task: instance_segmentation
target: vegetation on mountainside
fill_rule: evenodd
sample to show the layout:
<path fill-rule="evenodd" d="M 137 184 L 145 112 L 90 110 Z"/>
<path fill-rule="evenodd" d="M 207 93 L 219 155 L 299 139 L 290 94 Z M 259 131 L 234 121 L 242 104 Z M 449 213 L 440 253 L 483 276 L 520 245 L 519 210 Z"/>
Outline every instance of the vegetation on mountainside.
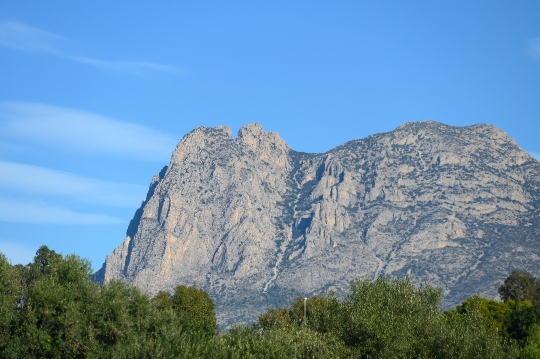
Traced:
<path fill-rule="evenodd" d="M 358 280 L 351 283 L 350 292 L 345 298 L 337 298 L 333 295 L 311 297 L 306 300 L 307 322 L 304 318 L 304 298 L 297 298 L 289 308 L 271 308 L 260 316 L 258 322 L 251 326 L 235 326 L 227 333 L 218 333 L 213 301 L 205 291 L 193 287 L 178 286 L 172 295 L 163 291 L 152 297 L 118 280 L 101 285 L 91 281 L 91 267 L 89 262 L 74 255 L 63 256 L 41 246 L 31 264 L 14 266 L 0 253 L 0 357 L 5 358 L 348 358 L 518 358 L 540 358 L 540 287 L 536 278 L 525 272 L 514 271 L 499 289 L 503 302 L 472 296 L 452 311 L 440 311 L 441 291 L 428 285 L 415 287 L 409 278 L 397 279 Z"/>

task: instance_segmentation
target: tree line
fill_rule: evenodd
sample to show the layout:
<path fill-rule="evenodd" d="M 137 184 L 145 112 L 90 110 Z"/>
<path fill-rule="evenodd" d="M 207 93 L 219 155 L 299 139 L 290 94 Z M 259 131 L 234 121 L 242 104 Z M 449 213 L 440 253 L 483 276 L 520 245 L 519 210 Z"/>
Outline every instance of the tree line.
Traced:
<path fill-rule="evenodd" d="M 161 292 L 150 296 L 122 281 L 112 281 L 101 285 L 91 280 L 91 264 L 75 255 L 63 256 L 43 246 L 37 252 L 33 261 L 27 265 L 11 265 L 4 255 L 0 253 L 0 358 L 354 358 L 540 358 L 540 281 L 527 272 L 513 271 L 499 289 L 501 301 L 472 296 L 451 311 L 441 311 L 442 291 L 427 284 L 416 287 L 409 278 L 358 280 L 351 282 L 349 295 L 339 298 L 332 294 L 295 299 L 289 307 L 271 308 L 260 315 L 257 322 L 249 326 L 236 325 L 227 332 L 219 332 L 212 300 L 206 291 L 188 286 L 178 286 L 173 293 Z"/>

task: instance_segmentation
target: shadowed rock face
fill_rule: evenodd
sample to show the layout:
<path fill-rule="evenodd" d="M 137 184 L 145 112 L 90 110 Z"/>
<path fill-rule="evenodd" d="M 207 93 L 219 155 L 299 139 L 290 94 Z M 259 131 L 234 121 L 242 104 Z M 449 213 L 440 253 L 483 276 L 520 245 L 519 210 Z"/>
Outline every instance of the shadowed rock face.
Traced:
<path fill-rule="evenodd" d="M 235 321 L 252 321 L 269 306 L 287 304 L 294 296 L 346 291 L 352 279 L 410 275 L 419 283 L 426 281 L 443 289 L 446 295 L 444 307 L 452 307 L 474 292 L 487 297 L 497 297 L 496 289 L 512 269 L 517 268 L 540 274 L 540 163 L 518 147 L 514 140 L 498 128 L 486 124 L 458 128 L 429 121 L 405 124 L 392 131 L 349 142 L 323 154 L 296 153 L 275 133 L 266 133 L 258 123 L 242 127 L 234 140 L 228 127 L 198 128 L 184 136 L 173 153 L 170 164 L 152 179 L 148 195 L 130 224 L 124 242 L 113 251 L 95 278 L 102 280 L 122 278 L 150 293 L 171 289 L 180 284 L 194 285 L 208 290 L 216 300 L 219 321 L 223 324 Z"/>

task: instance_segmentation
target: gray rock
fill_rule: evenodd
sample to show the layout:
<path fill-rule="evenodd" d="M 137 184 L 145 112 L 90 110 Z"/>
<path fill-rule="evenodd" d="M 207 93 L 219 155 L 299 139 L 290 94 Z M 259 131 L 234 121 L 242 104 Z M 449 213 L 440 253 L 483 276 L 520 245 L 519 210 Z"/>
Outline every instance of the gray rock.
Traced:
<path fill-rule="evenodd" d="M 418 284 L 426 281 L 444 289 L 444 308 L 452 307 L 474 293 L 488 297 L 497 297 L 496 289 L 512 269 L 519 268 L 540 275 L 540 163 L 524 151 L 504 131 L 489 125 L 455 127 L 430 121 L 404 124 L 393 131 L 348 142 L 323 154 L 310 154 L 293 151 L 276 133 L 266 133 L 258 123 L 242 127 L 234 140 L 228 127 L 198 128 L 184 136 L 173 153 L 170 164 L 152 179 L 148 195 L 130 224 L 124 242 L 109 255 L 95 278 L 107 281 L 116 278 L 122 278 L 150 293 L 172 289 L 180 284 L 194 285 L 208 290 L 216 301 L 219 323 L 250 322 L 271 305 L 286 305 L 294 296 L 326 293 L 329 289 L 340 295 L 346 292 L 350 281 L 357 278 L 373 279 L 379 276 L 411 276 Z"/>

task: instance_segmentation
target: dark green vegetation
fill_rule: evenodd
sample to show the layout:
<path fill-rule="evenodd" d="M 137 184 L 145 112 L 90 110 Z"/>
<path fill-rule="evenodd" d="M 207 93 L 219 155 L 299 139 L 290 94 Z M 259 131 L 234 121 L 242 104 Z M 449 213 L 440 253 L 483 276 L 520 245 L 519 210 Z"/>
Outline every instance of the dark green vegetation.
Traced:
<path fill-rule="evenodd" d="M 42 246 L 31 264 L 12 266 L 0 253 L 0 357 L 5 358 L 520 358 L 540 358 L 540 285 L 537 279 L 525 272 L 514 271 L 499 289 L 503 302 L 477 297 L 470 297 L 454 310 L 443 313 L 440 309 L 441 291 L 426 285 L 416 288 L 410 280 L 381 278 L 374 281 L 360 280 L 351 282 L 350 293 L 341 300 L 332 295 L 311 297 L 306 300 L 307 322 L 304 318 L 304 298 L 297 298 L 289 308 L 271 309 L 260 315 L 259 321 L 250 327 L 235 326 L 226 334 L 217 332 L 213 301 L 205 291 L 192 287 L 178 286 L 172 296 L 164 291 L 152 297 L 120 281 L 114 281 L 101 286 L 91 281 L 91 268 L 88 262 L 74 255 L 62 256 Z"/>

